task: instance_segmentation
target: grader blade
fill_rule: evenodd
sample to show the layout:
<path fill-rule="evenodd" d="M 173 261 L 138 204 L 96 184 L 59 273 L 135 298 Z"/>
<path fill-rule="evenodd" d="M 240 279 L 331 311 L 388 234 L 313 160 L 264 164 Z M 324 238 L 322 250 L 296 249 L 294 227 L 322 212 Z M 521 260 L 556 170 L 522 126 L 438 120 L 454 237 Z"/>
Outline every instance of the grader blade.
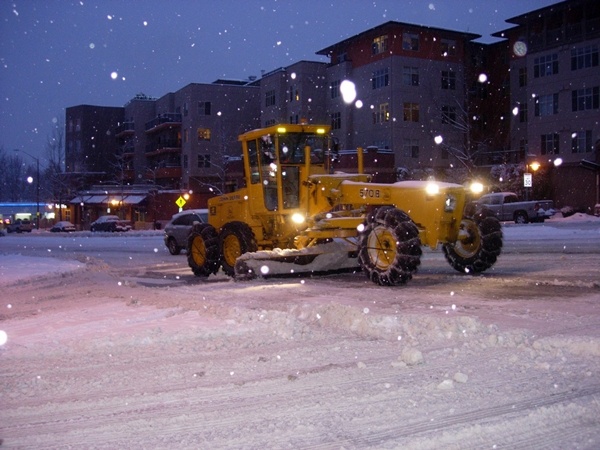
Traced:
<path fill-rule="evenodd" d="M 299 250 L 295 249 L 276 249 L 268 251 L 260 251 L 242 254 L 236 261 L 235 268 L 235 280 L 246 280 L 259 277 L 264 278 L 308 275 L 317 274 L 335 273 L 360 270 L 360 265 L 357 258 L 356 246 L 343 240 L 334 241 Z"/>

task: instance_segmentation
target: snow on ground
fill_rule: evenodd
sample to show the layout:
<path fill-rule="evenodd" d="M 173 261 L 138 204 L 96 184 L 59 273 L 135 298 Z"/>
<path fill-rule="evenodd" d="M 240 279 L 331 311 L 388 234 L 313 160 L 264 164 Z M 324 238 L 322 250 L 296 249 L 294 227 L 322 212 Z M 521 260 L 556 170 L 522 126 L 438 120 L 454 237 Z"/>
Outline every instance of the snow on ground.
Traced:
<path fill-rule="evenodd" d="M 6 343 L 0 347 L 0 439 L 5 448 L 300 448 L 373 449 L 554 448 L 600 448 L 600 298 L 598 276 L 599 252 L 570 254 L 562 243 L 600 239 L 600 227 L 579 229 L 576 224 L 597 220 L 586 215 L 548 220 L 548 226 L 505 226 L 506 252 L 488 275 L 471 278 L 452 273 L 439 253 L 426 252 L 420 273 L 405 287 L 391 289 L 372 285 L 362 274 L 235 283 L 221 275 L 200 281 L 166 266 L 142 273 L 133 268 L 116 270 L 99 262 L 0 254 L 0 284 L 4 300 L 0 310 L 0 329 L 6 333 Z M 548 244 L 550 258 L 542 253 L 511 253 L 511 242 Z M 562 253 L 553 255 L 552 242 L 558 242 Z"/>

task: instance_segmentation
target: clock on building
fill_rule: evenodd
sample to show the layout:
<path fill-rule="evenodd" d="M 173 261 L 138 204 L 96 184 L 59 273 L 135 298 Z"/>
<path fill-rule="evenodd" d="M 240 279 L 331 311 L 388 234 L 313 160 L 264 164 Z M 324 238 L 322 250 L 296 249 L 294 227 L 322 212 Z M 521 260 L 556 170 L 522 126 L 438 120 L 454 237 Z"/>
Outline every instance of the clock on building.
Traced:
<path fill-rule="evenodd" d="M 527 51 L 527 46 L 525 42 L 519 40 L 515 42 L 513 46 L 513 50 L 515 55 L 521 57 L 526 55 Z"/>

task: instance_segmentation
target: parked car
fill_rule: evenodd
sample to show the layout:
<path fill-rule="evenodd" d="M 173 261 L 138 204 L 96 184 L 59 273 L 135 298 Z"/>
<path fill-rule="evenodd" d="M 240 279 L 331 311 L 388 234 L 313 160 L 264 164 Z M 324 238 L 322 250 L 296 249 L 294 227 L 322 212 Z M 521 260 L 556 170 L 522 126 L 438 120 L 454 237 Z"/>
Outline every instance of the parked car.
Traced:
<path fill-rule="evenodd" d="M 131 225 L 126 221 L 121 219 L 115 215 L 106 215 L 100 217 L 92 223 L 90 228 L 92 232 L 100 231 L 115 232 L 125 232 L 131 230 Z"/>
<path fill-rule="evenodd" d="M 187 247 L 187 240 L 193 225 L 195 222 L 206 223 L 208 219 L 208 209 L 193 209 L 174 214 L 164 230 L 164 242 L 169 251 L 173 255 L 178 255 L 181 251 Z"/>
<path fill-rule="evenodd" d="M 14 232 L 18 233 L 27 232 L 31 232 L 33 228 L 33 224 L 30 220 L 26 219 L 18 219 L 6 225 L 6 231 L 9 233 Z"/>
<path fill-rule="evenodd" d="M 500 221 L 513 221 L 518 224 L 524 224 L 530 222 L 544 222 L 545 219 L 552 216 L 555 212 L 553 208 L 553 202 L 549 200 L 520 201 L 516 194 L 511 192 L 500 192 L 483 195 L 476 203 L 483 205 L 494 212 Z"/>
<path fill-rule="evenodd" d="M 76 229 L 75 225 L 68 221 L 60 221 L 53 225 L 50 229 L 51 232 L 72 232 L 76 231 Z"/>

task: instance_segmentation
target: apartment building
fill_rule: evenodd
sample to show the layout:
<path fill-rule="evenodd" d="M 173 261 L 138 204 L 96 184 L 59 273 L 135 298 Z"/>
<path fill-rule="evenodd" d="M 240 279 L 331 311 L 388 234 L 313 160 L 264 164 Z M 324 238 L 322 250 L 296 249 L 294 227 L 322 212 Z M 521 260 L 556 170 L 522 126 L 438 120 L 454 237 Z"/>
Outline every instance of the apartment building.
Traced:
<path fill-rule="evenodd" d="M 594 0 L 570 0 L 508 19 L 514 27 L 495 33 L 494 36 L 507 39 L 510 52 L 510 83 L 512 118 L 510 138 L 512 149 L 518 149 L 524 163 L 530 164 L 534 161 L 541 163 L 541 170 L 548 179 L 549 195 L 559 207 L 567 205 L 588 210 L 599 203 L 598 166 L 600 162 L 600 69 L 599 58 L 600 36 L 600 3 Z M 540 183 L 536 183 L 537 173 L 533 173 L 534 190 Z"/>
<path fill-rule="evenodd" d="M 109 107 L 90 105 L 79 105 L 66 108 L 65 119 L 65 156 L 67 173 L 94 173 L 105 176 L 113 175 L 117 160 L 117 144 L 114 133 L 115 125 L 123 120 L 123 107 Z"/>
<path fill-rule="evenodd" d="M 469 117 L 467 68 L 469 43 L 480 35 L 390 21 L 320 50 L 317 54 L 327 56 L 330 61 L 327 71 L 328 90 L 327 107 L 334 135 L 338 137 L 343 148 L 376 147 L 394 150 L 397 165 L 409 169 L 445 169 L 457 164 L 457 156 L 469 153 L 467 131 Z M 339 90 L 343 81 L 353 82 L 357 98 L 348 103 Z"/>

